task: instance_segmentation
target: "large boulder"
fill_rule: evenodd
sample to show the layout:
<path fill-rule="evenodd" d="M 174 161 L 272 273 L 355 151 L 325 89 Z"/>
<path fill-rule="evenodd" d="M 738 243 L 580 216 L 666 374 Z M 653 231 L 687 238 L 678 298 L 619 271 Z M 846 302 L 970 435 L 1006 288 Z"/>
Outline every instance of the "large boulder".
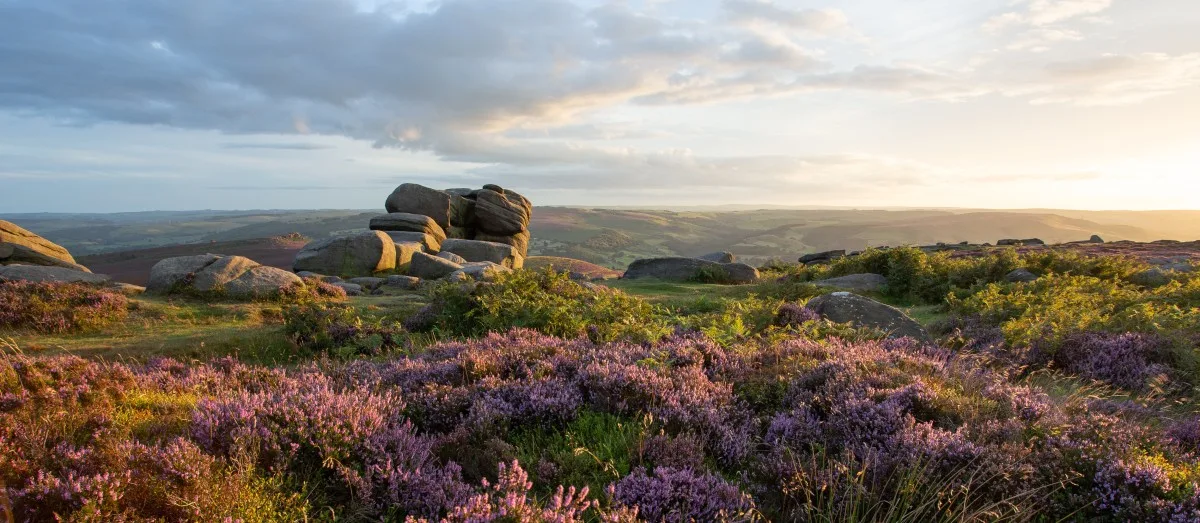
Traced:
<path fill-rule="evenodd" d="M 445 229 L 451 225 L 451 204 L 452 196 L 446 192 L 429 188 L 418 184 L 406 183 L 397 187 L 386 200 L 385 207 L 388 213 L 407 213 L 426 216 L 434 220 L 441 229 Z"/>
<path fill-rule="evenodd" d="M 724 264 L 692 258 L 678 257 L 663 257 L 665 258 L 642 259 L 634 261 L 625 271 L 623 278 L 630 279 L 652 278 L 667 281 L 702 281 L 710 279 L 721 282 L 734 283 L 750 283 L 757 280 L 759 276 L 758 271 L 749 265 L 737 263 Z"/>
<path fill-rule="evenodd" d="M 880 292 L 887 284 L 887 278 L 878 274 L 866 273 L 848 275 L 814 282 L 815 286 L 837 288 L 865 292 Z"/>
<path fill-rule="evenodd" d="M 372 230 L 390 232 L 394 231 L 423 233 L 435 237 L 439 242 L 446 239 L 446 234 L 444 230 L 433 218 L 419 214 L 407 213 L 388 213 L 390 214 L 376 216 L 370 220 L 369 228 Z"/>
<path fill-rule="evenodd" d="M 110 276 L 91 273 L 57 266 L 19 265 L 0 265 L 0 281 L 19 281 L 42 282 L 71 283 L 109 284 Z"/>
<path fill-rule="evenodd" d="M 736 256 L 732 253 L 725 251 L 718 251 L 697 257 L 698 259 L 720 263 L 732 263 L 736 262 Z"/>
<path fill-rule="evenodd" d="M 434 236 L 420 232 L 402 231 L 385 231 L 392 239 L 394 243 L 398 244 L 414 242 L 420 244 L 425 252 L 435 253 L 440 251 L 441 242 L 442 240 Z"/>
<path fill-rule="evenodd" d="M 73 257 L 66 249 L 8 221 L 0 220 L 0 265 L 8 265 L 13 264 L 62 267 L 82 272 L 90 272 L 87 268 L 76 263 Z"/>
<path fill-rule="evenodd" d="M 448 260 L 424 253 L 415 253 L 409 266 L 408 275 L 419 278 L 423 280 L 436 280 L 447 276 L 463 268 L 463 266 Z"/>
<path fill-rule="evenodd" d="M 814 298 L 805 306 L 823 318 L 836 323 L 850 323 L 856 326 L 874 328 L 887 332 L 889 338 L 909 337 L 926 342 L 930 341 L 929 335 L 921 325 L 898 309 L 865 297 L 847 292 L 835 292 Z"/>
<path fill-rule="evenodd" d="M 382 231 L 360 231 L 354 233 L 320 240 L 306 245 L 296 256 L 293 266 L 294 271 L 309 271 L 321 274 L 346 277 L 371 276 L 376 272 L 390 270 L 396 268 L 396 247 L 392 237 Z"/>
<path fill-rule="evenodd" d="M 511 268 L 521 268 L 523 264 L 523 256 L 513 246 L 502 243 L 475 240 L 457 239 L 446 239 L 442 244 L 441 251 L 456 254 L 468 262 L 479 262 L 488 261 Z"/>
<path fill-rule="evenodd" d="M 495 186 L 485 186 L 485 189 L 478 191 L 476 197 L 475 214 L 478 228 L 483 231 L 495 235 L 511 235 L 526 231 L 530 221 L 532 208 L 527 199 L 513 192 L 507 192 Z M 499 192 L 490 188 L 499 189 Z"/>
<path fill-rule="evenodd" d="M 265 298 L 277 296 L 288 287 L 302 284 L 302 279 L 297 275 L 278 268 L 263 266 L 245 257 L 208 254 L 195 256 L 168 258 L 160 261 L 153 266 L 146 290 L 148 294 L 168 295 L 175 294 L 205 296 L 216 296 L 243 299 Z"/>

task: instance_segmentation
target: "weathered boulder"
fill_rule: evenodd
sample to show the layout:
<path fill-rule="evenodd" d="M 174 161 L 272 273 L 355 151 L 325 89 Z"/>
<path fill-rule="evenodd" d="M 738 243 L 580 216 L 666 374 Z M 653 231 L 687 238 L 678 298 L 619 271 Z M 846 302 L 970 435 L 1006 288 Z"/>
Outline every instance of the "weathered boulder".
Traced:
<path fill-rule="evenodd" d="M 490 261 L 511 268 L 521 268 L 524 259 L 514 247 L 501 243 L 476 240 L 454 239 L 448 239 L 442 243 L 442 252 L 451 252 L 470 262 Z"/>
<path fill-rule="evenodd" d="M 1097 235 L 1092 235 L 1088 241 L 1091 243 L 1096 243 L 1100 244 L 1105 243 L 1105 242 L 1101 236 Z"/>
<path fill-rule="evenodd" d="M 450 193 L 450 227 L 459 228 L 465 230 L 475 227 L 476 219 L 475 210 L 476 204 L 475 200 L 468 198 L 470 191 L 469 189 L 465 194 Z M 452 235 L 450 237 L 460 237 Z"/>
<path fill-rule="evenodd" d="M 241 299 L 263 298 L 276 296 L 289 286 L 303 284 L 301 277 L 293 273 L 272 267 L 263 266 L 245 257 L 209 254 L 204 255 L 169 258 L 160 261 L 152 267 L 146 293 L 164 295 L 172 294 L 209 295 Z"/>
<path fill-rule="evenodd" d="M 463 268 L 462 265 L 431 255 L 424 253 L 414 253 L 409 269 L 408 275 L 416 277 L 425 280 L 436 280 L 447 276 Z"/>
<path fill-rule="evenodd" d="M 812 298 L 805 306 L 823 318 L 836 323 L 850 323 L 856 326 L 874 328 L 887 332 L 890 338 L 910 337 L 922 341 L 929 341 L 930 337 L 921 325 L 898 309 L 865 297 L 847 292 L 836 292 Z"/>
<path fill-rule="evenodd" d="M 852 290 L 862 292 L 880 292 L 887 284 L 887 278 L 881 275 L 872 273 L 861 273 L 848 275 L 814 282 L 814 285 L 822 287 L 828 287 Z"/>
<path fill-rule="evenodd" d="M 832 251 L 827 251 L 809 254 L 801 256 L 798 261 L 802 264 L 813 264 L 826 263 L 835 259 L 843 257 L 847 254 L 845 250 L 830 250 Z"/>
<path fill-rule="evenodd" d="M 149 294 L 166 294 L 177 288 L 181 288 L 189 284 L 194 275 L 217 261 L 221 256 L 214 254 L 199 255 L 167 258 L 156 263 L 152 268 L 146 288 Z"/>
<path fill-rule="evenodd" d="M 445 250 L 437 254 L 437 257 L 445 259 L 461 265 L 468 263 L 468 260 L 457 254 Z"/>
<path fill-rule="evenodd" d="M 526 230 L 531 217 L 531 206 L 525 198 L 513 192 L 500 192 L 486 188 L 496 186 L 485 186 L 485 189 L 478 191 L 476 198 L 475 213 L 478 229 L 494 235 L 513 235 Z"/>
<path fill-rule="evenodd" d="M 666 281 L 694 281 L 711 280 L 724 283 L 749 283 L 757 280 L 759 276 L 757 269 L 745 264 L 736 263 L 724 264 L 692 258 L 676 257 L 663 257 L 665 258 L 642 259 L 634 261 L 625 272 L 623 278 L 630 279 L 654 278 Z"/>
<path fill-rule="evenodd" d="M 1004 278 L 1006 282 L 1013 283 L 1024 283 L 1036 281 L 1039 277 L 1030 271 L 1024 268 L 1019 268 L 1008 273 Z"/>
<path fill-rule="evenodd" d="M 292 273 L 278 268 L 259 265 L 251 268 L 223 287 L 225 296 L 240 299 L 265 298 L 278 296 L 283 290 L 291 286 L 302 284 L 302 279 Z"/>
<path fill-rule="evenodd" d="M 394 231 L 407 232 L 415 232 L 433 236 L 440 242 L 446 240 L 446 234 L 444 230 L 433 218 L 419 214 L 407 213 L 388 213 L 390 214 L 376 216 L 370 220 L 369 228 L 372 230 L 390 232 Z"/>
<path fill-rule="evenodd" d="M 411 183 L 406 183 L 397 187 L 386 200 L 385 207 L 388 213 L 406 213 L 426 216 L 430 218 L 442 229 L 451 226 L 451 202 L 452 196 L 446 192 Z"/>
<path fill-rule="evenodd" d="M 394 240 L 386 233 L 379 231 L 360 231 L 351 234 L 329 238 L 308 244 L 297 254 L 293 266 L 294 271 L 309 271 L 322 274 L 346 277 L 369 276 L 376 272 L 395 269 L 396 265 L 396 249 Z"/>
<path fill-rule="evenodd" d="M 66 249 L 8 221 L 0 220 L 0 265 L 20 264 L 24 265 L 51 266 L 62 267 L 82 272 L 91 272 L 87 268 L 76 263 L 73 257 Z"/>
<path fill-rule="evenodd" d="M 760 278 L 760 274 L 756 268 L 750 265 L 742 263 L 724 263 L 719 265 L 725 272 L 726 278 L 723 283 L 742 284 L 754 283 Z"/>
<path fill-rule="evenodd" d="M 416 243 L 420 244 L 424 252 L 435 253 L 440 250 L 441 240 L 435 236 L 419 232 L 403 231 L 385 231 L 392 239 L 395 244 L 412 243 Z"/>
<path fill-rule="evenodd" d="M 698 259 L 720 263 L 734 263 L 736 260 L 736 256 L 730 252 L 724 251 L 718 251 L 697 257 Z"/>
<path fill-rule="evenodd" d="M 110 282 L 110 276 L 91 273 L 58 266 L 26 265 L 0 265 L 0 281 L 21 281 L 40 282 L 75 283 L 106 284 Z"/>

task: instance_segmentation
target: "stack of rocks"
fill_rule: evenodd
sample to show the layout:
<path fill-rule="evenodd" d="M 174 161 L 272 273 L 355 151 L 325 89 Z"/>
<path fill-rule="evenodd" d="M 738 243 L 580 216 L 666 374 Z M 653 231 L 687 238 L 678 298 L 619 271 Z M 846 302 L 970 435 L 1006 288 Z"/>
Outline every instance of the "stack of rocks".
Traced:
<path fill-rule="evenodd" d="M 462 188 L 442 190 L 433 189 L 416 184 L 407 183 L 398 186 L 387 199 L 385 205 L 388 214 L 372 220 L 372 229 L 393 232 L 417 232 L 441 238 L 472 240 L 505 244 L 514 247 L 523 259 L 527 255 L 530 234 L 528 228 L 532 214 L 532 204 L 527 198 L 515 192 L 490 184 L 474 190 Z"/>
<path fill-rule="evenodd" d="M 479 189 L 458 189 L 438 190 L 407 182 L 396 188 L 384 203 L 388 213 L 371 218 L 368 229 L 313 242 L 299 252 L 293 266 L 294 270 L 339 277 L 364 277 L 381 272 L 401 273 L 423 279 L 487 279 L 499 272 L 522 268 L 527 254 L 530 236 L 528 228 L 532 213 L 531 201 L 517 193 L 491 184 Z"/>

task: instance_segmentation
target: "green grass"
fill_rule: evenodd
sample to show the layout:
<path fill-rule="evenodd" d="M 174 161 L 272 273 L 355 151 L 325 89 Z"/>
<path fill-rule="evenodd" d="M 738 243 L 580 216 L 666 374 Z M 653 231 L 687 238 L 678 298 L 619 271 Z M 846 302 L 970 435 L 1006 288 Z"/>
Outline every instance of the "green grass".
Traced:
<path fill-rule="evenodd" d="M 311 359 L 315 353 L 296 347 L 283 333 L 281 305 L 274 303 L 207 302 L 198 300 L 143 296 L 132 300 L 135 307 L 125 322 L 107 328 L 82 334 L 48 335 L 24 332 L 0 332 L 5 345 L 30 355 L 51 355 L 67 353 L 89 358 L 130 361 L 145 361 L 155 357 L 206 360 L 233 355 L 243 361 L 271 365 L 295 364 Z M 409 293 L 396 296 L 350 298 L 349 304 L 364 318 L 402 319 L 424 305 L 424 297 Z"/>

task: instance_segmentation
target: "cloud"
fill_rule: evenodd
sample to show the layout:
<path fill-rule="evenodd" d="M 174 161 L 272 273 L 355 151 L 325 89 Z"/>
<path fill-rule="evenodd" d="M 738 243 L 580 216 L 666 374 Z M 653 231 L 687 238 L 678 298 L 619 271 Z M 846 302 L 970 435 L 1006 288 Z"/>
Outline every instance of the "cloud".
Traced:
<path fill-rule="evenodd" d="M 223 149 L 255 149 L 278 150 L 297 150 L 304 151 L 333 149 L 333 146 L 300 142 L 288 143 L 283 142 L 275 143 L 235 142 L 220 144 Z"/>
<path fill-rule="evenodd" d="M 836 9 L 791 9 L 780 6 L 768 0 L 726 0 L 721 4 L 732 20 L 736 22 L 776 25 L 822 34 L 829 34 L 846 29 L 849 25 L 849 20 L 846 14 Z"/>
<path fill-rule="evenodd" d="M 1017 0 L 1016 5 L 1023 6 L 1023 9 L 1007 12 L 990 18 L 984 25 L 984 29 L 991 32 L 997 32 L 1015 26 L 1045 27 L 1091 15 L 1095 15 L 1105 11 L 1111 7 L 1113 0 Z"/>
<path fill-rule="evenodd" d="M 1173 55 L 1161 53 L 1142 53 L 1138 54 L 1108 54 L 1093 58 L 1050 62 L 1032 79 L 1009 88 L 1009 94 L 1027 97 L 1035 104 L 1069 104 L 1083 106 L 1107 106 L 1132 104 L 1175 93 L 1187 88 L 1200 85 L 1200 53 Z"/>

